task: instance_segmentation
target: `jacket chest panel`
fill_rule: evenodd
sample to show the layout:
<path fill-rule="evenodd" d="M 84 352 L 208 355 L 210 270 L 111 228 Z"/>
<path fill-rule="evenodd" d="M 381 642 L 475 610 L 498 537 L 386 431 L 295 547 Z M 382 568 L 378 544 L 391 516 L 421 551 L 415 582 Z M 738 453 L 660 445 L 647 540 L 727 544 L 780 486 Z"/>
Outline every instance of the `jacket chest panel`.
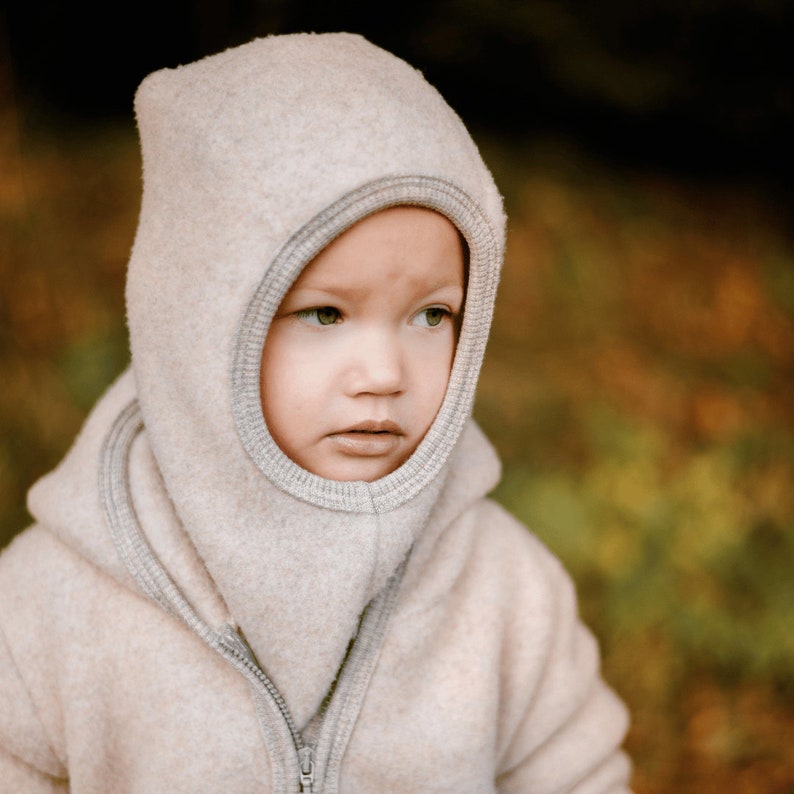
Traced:
<path fill-rule="evenodd" d="M 207 792 L 230 791 L 259 793 L 270 790 L 271 766 L 247 682 L 191 632 L 155 606 L 114 587 L 87 612 L 80 632 L 94 641 L 69 645 L 71 656 L 61 670 L 60 688 L 64 712 L 64 741 L 71 769 L 79 771 L 70 782 L 72 791 L 120 790 L 131 792 L 174 791 Z M 106 781 L 119 781 L 119 789 Z"/>

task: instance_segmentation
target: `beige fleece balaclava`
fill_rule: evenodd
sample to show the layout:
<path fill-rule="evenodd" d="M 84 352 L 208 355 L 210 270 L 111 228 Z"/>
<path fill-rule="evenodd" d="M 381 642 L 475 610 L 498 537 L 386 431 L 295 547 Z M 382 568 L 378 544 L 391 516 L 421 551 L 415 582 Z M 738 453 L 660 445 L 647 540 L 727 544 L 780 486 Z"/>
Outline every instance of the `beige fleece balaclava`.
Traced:
<path fill-rule="evenodd" d="M 130 263 L 127 296 L 133 372 L 143 425 L 174 514 L 195 546 L 231 615 L 301 726 L 313 717 L 332 683 L 363 610 L 405 558 L 432 511 L 451 454 L 468 421 L 491 318 L 503 247 L 504 221 L 501 199 L 463 123 L 417 70 L 354 34 L 301 34 L 260 39 L 177 69 L 155 72 L 142 83 L 135 100 L 143 151 L 144 187 L 140 222 Z M 470 256 L 465 314 L 446 397 L 437 418 L 413 455 L 397 470 L 374 483 L 329 481 L 303 470 L 280 451 L 266 429 L 259 400 L 260 359 L 269 324 L 280 301 L 304 266 L 329 242 L 360 219 L 383 208 L 403 204 L 428 207 L 446 215 L 466 238 Z"/>

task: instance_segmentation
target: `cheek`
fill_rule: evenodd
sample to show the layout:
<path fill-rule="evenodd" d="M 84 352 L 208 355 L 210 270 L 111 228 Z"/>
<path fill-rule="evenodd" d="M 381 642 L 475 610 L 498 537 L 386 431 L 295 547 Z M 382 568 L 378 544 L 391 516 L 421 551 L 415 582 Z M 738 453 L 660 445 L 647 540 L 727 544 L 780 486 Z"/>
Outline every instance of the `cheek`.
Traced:
<path fill-rule="evenodd" d="M 268 340 L 263 353 L 260 377 L 260 396 L 265 422 L 274 438 L 282 446 L 285 439 L 299 437 L 301 429 L 316 410 L 316 403 L 321 397 L 321 385 L 325 380 L 322 369 L 323 357 L 311 355 L 311 350 L 300 344 L 291 334 L 274 332 Z"/>
<path fill-rule="evenodd" d="M 454 356 L 456 342 L 454 333 L 451 329 L 448 334 L 440 335 L 430 343 L 426 342 L 416 347 L 413 357 L 415 363 L 413 380 L 419 404 L 418 406 L 428 427 L 439 409 L 445 395 Z"/>

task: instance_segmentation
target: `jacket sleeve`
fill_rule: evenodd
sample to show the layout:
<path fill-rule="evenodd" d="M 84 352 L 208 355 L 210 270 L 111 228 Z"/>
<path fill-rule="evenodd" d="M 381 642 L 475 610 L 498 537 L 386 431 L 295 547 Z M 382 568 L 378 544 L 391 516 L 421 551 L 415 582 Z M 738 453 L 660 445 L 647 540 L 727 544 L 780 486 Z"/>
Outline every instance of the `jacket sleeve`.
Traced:
<path fill-rule="evenodd" d="M 5 637 L 0 627 L 0 792 L 7 793 L 41 794 L 68 791 L 68 783 L 65 778 L 65 771 L 51 747 Z"/>
<path fill-rule="evenodd" d="M 579 794 L 626 794 L 629 790 L 630 762 L 620 748 L 628 726 L 627 709 L 601 679 L 599 653 L 595 639 L 579 620 L 574 586 L 559 561 L 522 527 L 522 531 L 529 540 L 531 565 L 521 572 L 520 582 L 512 596 L 520 603 L 514 605 L 506 641 L 510 673 L 503 685 L 504 719 L 500 747 L 497 787 L 502 794 L 537 792 Z"/>

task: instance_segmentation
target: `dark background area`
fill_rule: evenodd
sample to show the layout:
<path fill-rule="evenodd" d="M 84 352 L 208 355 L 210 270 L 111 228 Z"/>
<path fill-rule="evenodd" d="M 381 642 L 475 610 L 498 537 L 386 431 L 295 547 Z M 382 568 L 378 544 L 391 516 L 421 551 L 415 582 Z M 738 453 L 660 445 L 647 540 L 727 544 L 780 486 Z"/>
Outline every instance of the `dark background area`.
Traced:
<path fill-rule="evenodd" d="M 12 2 L 0 21 L 4 25 L 11 87 L 32 118 L 58 113 L 79 122 L 130 116 L 134 88 L 149 71 L 186 62 L 262 34 L 302 31 L 350 30 L 361 33 L 422 69 L 469 125 L 509 136 L 569 138 L 592 155 L 618 166 L 665 171 L 713 180 L 745 180 L 788 193 L 794 182 L 794 166 L 788 152 L 794 135 L 792 34 L 794 30 L 794 4 L 781 0 L 718 2 L 671 0 L 640 3 L 612 0 L 597 3 L 494 0 L 411 0 L 387 6 L 355 0 L 228 0 L 199 2 L 97 4 Z"/>

